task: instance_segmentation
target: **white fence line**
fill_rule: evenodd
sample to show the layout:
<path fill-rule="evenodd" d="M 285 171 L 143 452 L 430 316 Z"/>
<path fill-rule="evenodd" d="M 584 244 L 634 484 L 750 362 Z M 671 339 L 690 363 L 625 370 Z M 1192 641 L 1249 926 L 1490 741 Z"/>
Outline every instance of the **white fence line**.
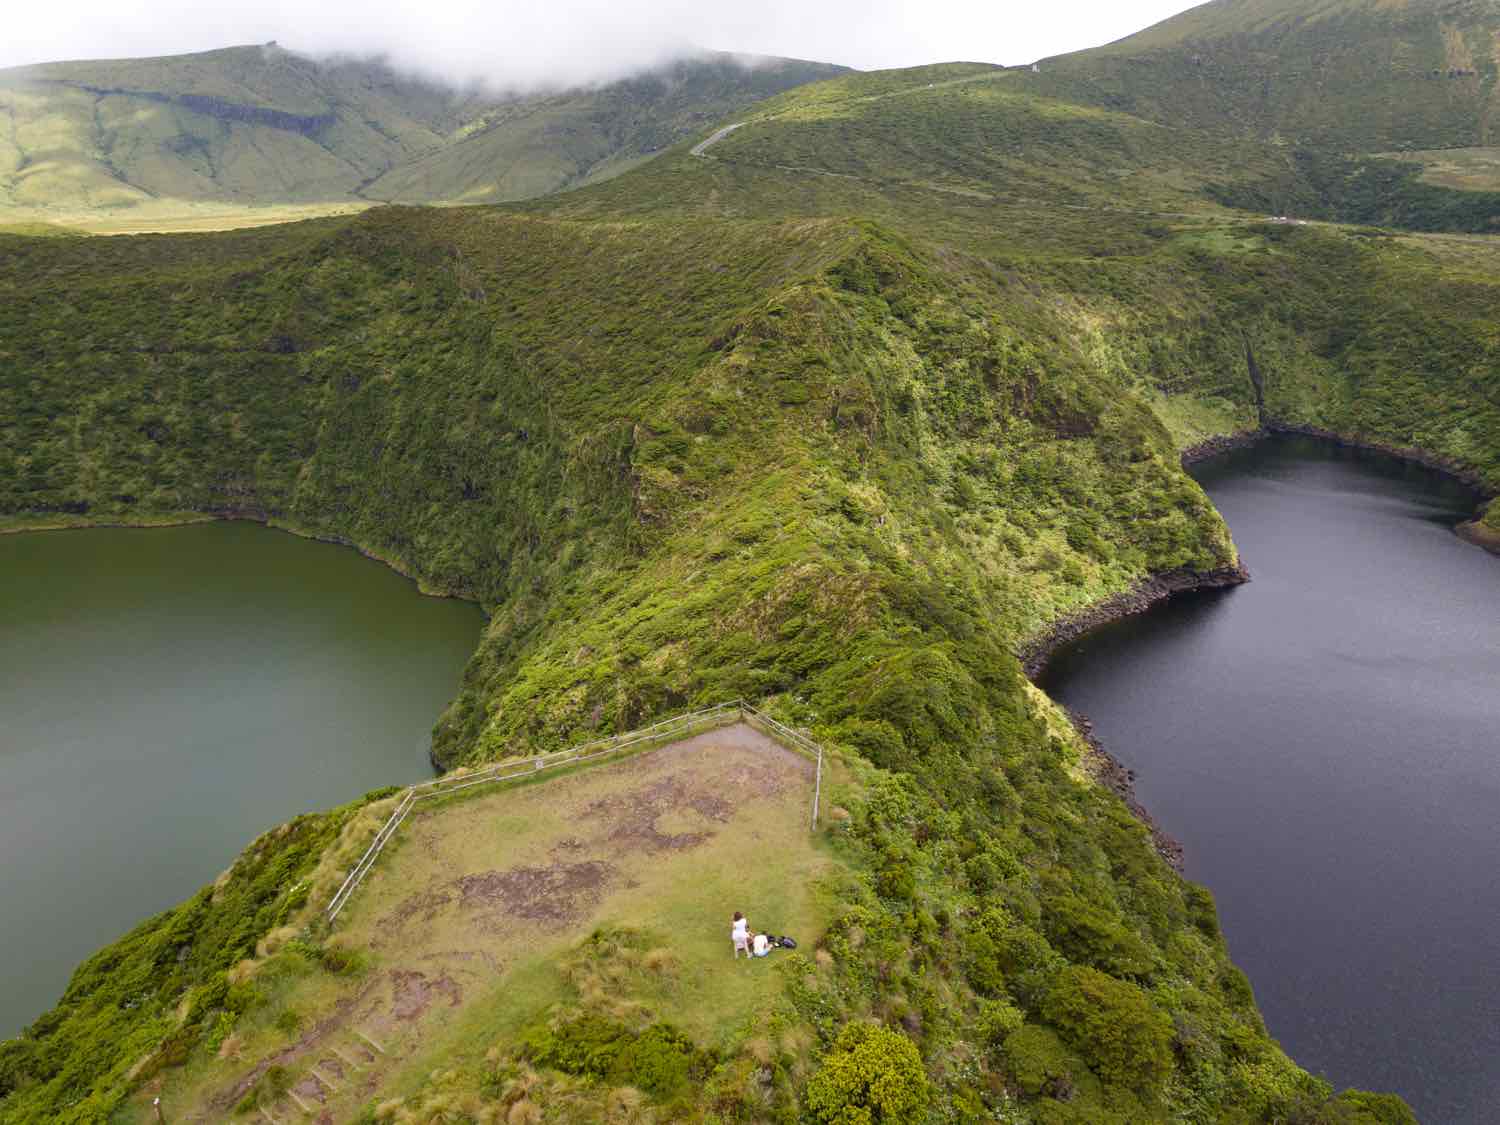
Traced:
<path fill-rule="evenodd" d="M 373 866 L 377 858 L 418 801 L 446 796 L 472 787 L 533 776 L 553 766 L 582 764 L 661 740 L 677 741 L 695 727 L 728 725 L 732 721 L 745 721 L 786 746 L 817 762 L 810 828 L 815 831 L 819 818 L 823 748 L 819 744 L 740 699 L 662 720 L 652 726 L 539 756 L 500 763 L 474 774 L 463 774 L 411 785 L 325 908 L 325 918 L 332 923 Z"/>

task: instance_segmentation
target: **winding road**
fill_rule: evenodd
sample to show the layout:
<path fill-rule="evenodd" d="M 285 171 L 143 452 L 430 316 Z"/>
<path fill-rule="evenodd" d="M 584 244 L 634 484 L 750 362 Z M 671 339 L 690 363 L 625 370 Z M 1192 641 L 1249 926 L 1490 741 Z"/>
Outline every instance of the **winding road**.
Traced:
<path fill-rule="evenodd" d="M 690 155 L 701 157 L 709 147 L 716 143 L 734 131 L 742 127 L 747 122 L 740 122 L 724 127 L 693 147 L 690 151 Z"/>

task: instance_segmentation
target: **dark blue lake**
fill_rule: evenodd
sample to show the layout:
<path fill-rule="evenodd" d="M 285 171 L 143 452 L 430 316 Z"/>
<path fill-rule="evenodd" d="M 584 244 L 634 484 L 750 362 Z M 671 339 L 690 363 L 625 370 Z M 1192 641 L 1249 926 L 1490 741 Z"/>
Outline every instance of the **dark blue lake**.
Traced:
<path fill-rule="evenodd" d="M 1425 1122 L 1470 1125 L 1500 1121 L 1500 559 L 1458 539 L 1450 529 L 1473 512 L 1474 496 L 1443 476 L 1384 457 L 1309 439 L 1280 437 L 1198 466 L 1193 473 L 1225 516 L 1254 579 L 1241 589 L 1188 596 L 1090 635 L 1057 654 L 1042 682 L 1056 698 L 1089 716 L 1106 748 L 1136 773 L 1139 797 L 1166 830 L 1185 844 L 1188 875 L 1214 891 L 1232 955 L 1250 977 L 1271 1031 L 1300 1063 L 1335 1083 L 1402 1093 Z"/>

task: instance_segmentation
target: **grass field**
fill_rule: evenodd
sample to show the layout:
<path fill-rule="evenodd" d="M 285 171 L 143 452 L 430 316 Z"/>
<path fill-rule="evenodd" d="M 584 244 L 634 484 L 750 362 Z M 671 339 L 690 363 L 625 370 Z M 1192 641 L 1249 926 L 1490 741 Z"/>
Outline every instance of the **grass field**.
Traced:
<path fill-rule="evenodd" d="M 559 1001 L 599 1007 L 629 1024 L 665 1018 L 708 1047 L 731 1048 L 781 992 L 772 962 L 733 960 L 727 934 L 734 909 L 744 910 L 753 926 L 794 935 L 810 946 L 828 923 L 828 907 L 817 888 L 834 864 L 809 833 L 813 765 L 746 726 L 736 724 L 613 764 L 531 785 L 445 802 L 408 820 L 338 923 L 334 943 L 365 966 L 352 976 L 317 971 L 292 948 L 268 959 L 252 979 L 266 999 L 210 1062 L 190 1068 L 161 1093 L 173 1121 L 220 1121 L 249 1093 L 277 1121 L 300 1119 L 300 1102 L 326 1120 L 351 1120 L 362 1106 L 418 1085 L 439 1062 L 449 1067 L 543 1017 Z M 592 958 L 583 974 L 567 953 L 589 934 L 628 934 L 613 957 Z M 151 1119 L 142 1100 L 135 1105 L 141 1121 Z"/>
<path fill-rule="evenodd" d="M 44 209 L 0 207 L 0 232 L 27 234 L 81 234 L 104 235 L 167 233 L 199 233 L 253 228 L 328 216 L 356 214 L 375 204 L 344 201 L 302 204 L 238 205 L 182 200 L 162 199 L 127 208 L 109 209 Z"/>
<path fill-rule="evenodd" d="M 1387 154 L 1393 158 L 1422 165 L 1422 181 L 1439 186 L 1469 191 L 1500 191 L 1500 147 L 1471 147 L 1451 149 L 1414 151 Z"/>

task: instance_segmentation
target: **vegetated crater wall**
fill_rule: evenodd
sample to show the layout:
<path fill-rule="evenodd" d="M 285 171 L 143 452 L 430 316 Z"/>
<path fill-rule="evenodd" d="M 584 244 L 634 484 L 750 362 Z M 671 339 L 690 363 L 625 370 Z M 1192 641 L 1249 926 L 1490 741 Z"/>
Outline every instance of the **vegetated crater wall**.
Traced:
<path fill-rule="evenodd" d="M 269 107 L 249 105 L 205 94 L 171 94 L 159 91 L 101 87 L 68 81 L 38 80 L 83 90 L 98 97 L 112 96 L 138 99 L 179 106 L 218 120 L 239 122 L 297 133 L 311 137 L 333 125 L 338 118 L 333 111 L 321 114 L 298 114 Z"/>

